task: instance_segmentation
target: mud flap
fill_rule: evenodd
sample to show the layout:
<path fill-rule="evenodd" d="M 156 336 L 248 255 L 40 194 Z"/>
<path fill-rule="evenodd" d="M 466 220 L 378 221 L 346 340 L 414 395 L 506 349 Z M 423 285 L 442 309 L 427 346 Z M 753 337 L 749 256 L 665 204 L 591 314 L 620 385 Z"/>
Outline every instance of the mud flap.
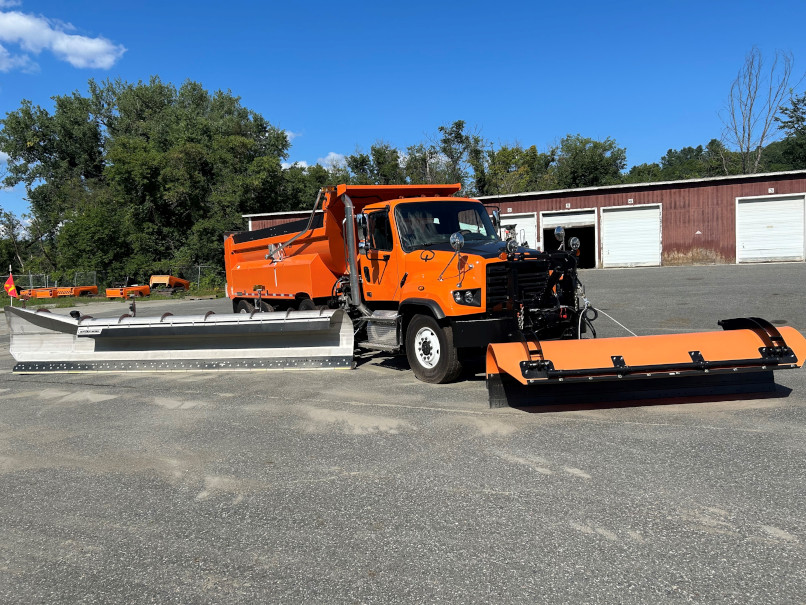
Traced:
<path fill-rule="evenodd" d="M 490 407 L 538 404 L 588 404 L 606 402 L 667 399 L 678 397 L 718 398 L 728 395 L 756 393 L 762 394 L 776 391 L 772 370 L 800 368 L 806 355 L 806 339 L 793 328 L 786 327 L 779 330 L 764 320 L 757 318 L 741 318 L 720 321 L 725 331 L 591 340 L 496 343 L 489 345 L 487 355 L 487 382 Z"/>

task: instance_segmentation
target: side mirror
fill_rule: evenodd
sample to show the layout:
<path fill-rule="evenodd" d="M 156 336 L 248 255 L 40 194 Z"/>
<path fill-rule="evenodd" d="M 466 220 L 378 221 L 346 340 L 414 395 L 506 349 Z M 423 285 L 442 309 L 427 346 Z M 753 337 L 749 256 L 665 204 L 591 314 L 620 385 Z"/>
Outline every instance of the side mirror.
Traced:
<path fill-rule="evenodd" d="M 496 230 L 496 231 L 500 229 L 501 221 L 500 215 L 500 211 L 498 209 L 494 209 L 492 212 L 492 219 L 493 225 Z"/>
<path fill-rule="evenodd" d="M 367 217 L 364 213 L 360 213 L 356 215 L 356 222 L 359 228 L 360 232 L 360 237 L 365 240 L 367 237 Z"/>
<path fill-rule="evenodd" d="M 565 231 L 563 227 L 561 226 L 557 226 L 554 231 L 554 235 L 557 241 L 562 242 L 564 241 L 565 235 Z"/>
<path fill-rule="evenodd" d="M 458 252 L 463 248 L 464 244 L 464 238 L 461 232 L 454 232 L 450 237 L 450 244 L 453 249 Z"/>

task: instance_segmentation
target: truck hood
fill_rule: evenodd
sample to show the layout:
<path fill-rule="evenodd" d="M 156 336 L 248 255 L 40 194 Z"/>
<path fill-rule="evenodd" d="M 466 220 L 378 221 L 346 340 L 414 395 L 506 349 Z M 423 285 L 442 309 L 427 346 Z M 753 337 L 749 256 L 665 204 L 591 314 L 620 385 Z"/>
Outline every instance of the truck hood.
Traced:
<path fill-rule="evenodd" d="M 502 252 L 506 250 L 506 242 L 500 241 L 481 241 L 465 240 L 465 244 L 461 251 L 462 255 L 471 255 L 485 259 L 497 258 Z M 448 242 L 434 244 L 423 248 L 415 248 L 412 252 L 419 250 L 428 250 L 453 253 L 453 249 Z M 517 252 L 530 252 L 537 255 L 538 250 L 524 247 L 518 247 Z"/>

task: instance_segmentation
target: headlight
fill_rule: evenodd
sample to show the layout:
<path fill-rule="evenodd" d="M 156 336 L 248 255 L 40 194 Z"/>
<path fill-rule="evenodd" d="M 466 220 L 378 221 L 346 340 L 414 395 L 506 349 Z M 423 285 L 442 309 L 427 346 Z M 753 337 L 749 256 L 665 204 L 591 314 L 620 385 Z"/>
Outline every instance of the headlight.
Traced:
<path fill-rule="evenodd" d="M 474 306 L 481 307 L 481 291 L 480 287 L 475 289 L 453 291 L 452 293 L 454 300 L 457 304 L 468 306 Z"/>

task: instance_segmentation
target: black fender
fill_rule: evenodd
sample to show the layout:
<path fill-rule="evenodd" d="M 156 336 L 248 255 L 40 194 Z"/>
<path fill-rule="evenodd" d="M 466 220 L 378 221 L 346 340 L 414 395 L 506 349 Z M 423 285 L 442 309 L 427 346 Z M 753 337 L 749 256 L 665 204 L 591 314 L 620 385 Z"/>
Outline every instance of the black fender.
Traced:
<path fill-rule="evenodd" d="M 399 314 L 403 315 L 406 311 L 406 307 L 413 307 L 417 306 L 421 307 L 425 307 L 429 309 L 434 317 L 439 321 L 445 319 L 446 316 L 444 312 L 436 301 L 430 299 L 420 298 L 407 298 L 400 303 L 399 308 Z"/>

